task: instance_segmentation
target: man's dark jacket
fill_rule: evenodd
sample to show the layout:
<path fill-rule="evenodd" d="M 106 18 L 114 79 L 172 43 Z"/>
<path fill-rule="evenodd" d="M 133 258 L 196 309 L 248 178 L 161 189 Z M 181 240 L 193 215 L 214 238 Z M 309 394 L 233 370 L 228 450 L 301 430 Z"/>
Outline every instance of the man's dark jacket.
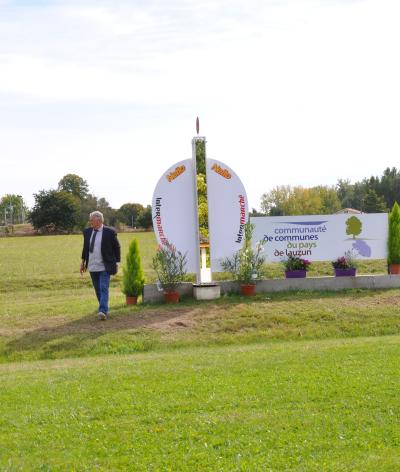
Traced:
<path fill-rule="evenodd" d="M 106 271 L 113 275 L 117 273 L 117 263 L 120 262 L 120 245 L 115 230 L 109 227 L 103 225 L 103 229 L 101 247 L 101 253 Z M 83 231 L 84 243 L 82 253 L 82 259 L 85 263 L 85 267 L 87 268 L 89 259 L 89 249 L 90 241 L 93 230 L 92 228 L 87 228 Z"/>

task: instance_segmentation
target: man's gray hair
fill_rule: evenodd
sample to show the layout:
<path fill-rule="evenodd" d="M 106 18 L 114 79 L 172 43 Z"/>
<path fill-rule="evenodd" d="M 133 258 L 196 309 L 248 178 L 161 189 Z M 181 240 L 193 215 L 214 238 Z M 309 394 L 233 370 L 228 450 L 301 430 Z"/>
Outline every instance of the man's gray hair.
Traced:
<path fill-rule="evenodd" d="M 95 218 L 100 219 L 102 223 L 104 222 L 104 218 L 103 214 L 99 211 L 94 211 L 90 213 L 89 218 Z"/>

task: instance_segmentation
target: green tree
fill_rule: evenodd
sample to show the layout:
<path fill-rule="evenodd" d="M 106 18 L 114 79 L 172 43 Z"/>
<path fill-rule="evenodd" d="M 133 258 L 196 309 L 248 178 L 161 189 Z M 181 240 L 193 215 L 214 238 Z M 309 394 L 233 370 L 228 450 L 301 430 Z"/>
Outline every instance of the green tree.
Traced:
<path fill-rule="evenodd" d="M 103 197 L 102 197 L 97 200 L 96 210 L 97 210 L 103 213 L 104 219 L 105 224 L 108 225 L 112 226 L 116 226 L 118 222 L 118 215 L 117 210 L 114 210 L 110 205 L 108 201 Z"/>
<path fill-rule="evenodd" d="M 372 209 L 373 203 L 371 195 L 367 195 L 373 190 L 378 198 L 375 203 L 379 206 L 376 208 L 391 208 L 396 200 L 400 200 L 400 172 L 394 167 L 385 169 L 381 177 L 373 176 L 365 178 L 361 181 L 351 184 L 349 180 L 339 180 L 337 186 L 337 193 L 343 209 L 349 207 L 367 211 L 363 206 L 367 203 L 368 207 Z M 377 212 L 382 210 L 371 210 Z"/>
<path fill-rule="evenodd" d="M 87 181 L 75 174 L 67 174 L 59 181 L 58 186 L 58 191 L 64 191 L 70 193 L 75 196 L 81 200 L 83 200 L 87 197 L 89 193 L 89 189 Z"/>
<path fill-rule="evenodd" d="M 341 209 L 341 205 L 335 186 L 317 186 L 312 189 L 318 193 L 321 199 L 321 214 L 333 214 L 337 212 Z"/>
<path fill-rule="evenodd" d="M 153 223 L 152 216 L 152 209 L 151 205 L 147 205 L 147 207 L 142 209 L 139 213 L 137 217 L 137 226 L 146 229 L 148 229 L 152 227 L 152 221 Z"/>
<path fill-rule="evenodd" d="M 396 201 L 393 206 L 392 210 L 389 214 L 388 223 L 389 221 L 388 236 L 388 264 L 400 264 L 400 210 L 399 206 Z"/>
<path fill-rule="evenodd" d="M 285 211 L 287 201 L 292 190 L 291 186 L 287 185 L 282 185 L 274 188 L 269 192 L 264 193 L 261 198 L 261 211 L 265 214 L 271 216 L 278 216 L 286 214 Z"/>
<path fill-rule="evenodd" d="M 0 201 L 0 221 L 3 221 L 4 224 L 12 224 L 23 223 L 28 212 L 28 209 L 21 195 L 7 194 L 2 197 Z"/>
<path fill-rule="evenodd" d="M 361 182 L 356 182 L 355 184 L 351 184 L 349 180 L 339 180 L 336 186 L 338 197 L 342 208 L 352 208 L 360 210 L 362 209 L 363 200 L 368 189 L 368 185 L 365 181 Z"/>
<path fill-rule="evenodd" d="M 285 215 L 303 215 L 322 214 L 322 201 L 318 191 L 311 188 L 305 188 L 298 186 L 293 188 L 291 193 L 286 204 Z"/>
<path fill-rule="evenodd" d="M 290 186 L 278 186 L 267 193 L 263 194 L 261 201 L 261 210 L 270 216 L 288 215 L 321 214 L 329 214 L 334 213 L 340 209 L 340 202 L 334 187 L 324 186 L 318 186 L 310 188 L 306 188 L 299 186 L 292 187 Z"/>
<path fill-rule="evenodd" d="M 252 208 L 252 209 L 249 213 L 249 217 L 258 217 L 265 216 L 264 213 L 261 212 L 254 208 Z"/>
<path fill-rule="evenodd" d="M 383 173 L 382 177 L 376 183 L 373 187 L 377 194 L 383 197 L 387 208 L 392 208 L 395 202 L 400 199 L 400 172 L 394 167 L 392 168 L 386 168 Z"/>
<path fill-rule="evenodd" d="M 65 191 L 50 190 L 48 191 L 43 190 L 38 193 L 34 194 L 35 204 L 29 215 L 29 219 L 32 223 L 35 229 L 39 229 L 51 226 L 55 231 L 61 230 L 72 231 L 79 223 L 79 212 L 80 208 L 76 197 Z"/>
<path fill-rule="evenodd" d="M 139 225 L 138 224 L 137 220 L 140 212 L 144 210 L 143 204 L 135 203 L 124 203 L 118 210 L 118 220 L 126 225 L 134 227 Z"/>
<path fill-rule="evenodd" d="M 142 292 L 144 284 L 144 274 L 141 262 L 138 240 L 134 238 L 131 242 L 129 246 L 127 255 L 126 260 L 126 264 L 123 268 L 123 273 L 122 290 L 125 295 L 138 297 Z"/>
<path fill-rule="evenodd" d="M 353 208 L 352 204 L 353 196 L 353 191 L 354 193 L 353 186 L 349 179 L 339 179 L 336 185 L 336 192 L 342 208 Z"/>
<path fill-rule="evenodd" d="M 378 195 L 374 189 L 370 188 L 367 192 L 364 198 L 362 206 L 362 211 L 366 213 L 382 213 L 388 211 L 383 197 Z"/>
<path fill-rule="evenodd" d="M 353 239 L 355 239 L 355 237 L 361 233 L 362 229 L 362 223 L 357 217 L 353 216 L 346 220 L 346 234 L 349 235 L 353 235 Z"/>
<path fill-rule="evenodd" d="M 84 200 L 80 201 L 79 223 L 79 227 L 82 229 L 86 227 L 88 225 L 89 215 L 91 212 L 97 209 L 98 201 L 97 197 L 91 194 L 88 194 Z"/>

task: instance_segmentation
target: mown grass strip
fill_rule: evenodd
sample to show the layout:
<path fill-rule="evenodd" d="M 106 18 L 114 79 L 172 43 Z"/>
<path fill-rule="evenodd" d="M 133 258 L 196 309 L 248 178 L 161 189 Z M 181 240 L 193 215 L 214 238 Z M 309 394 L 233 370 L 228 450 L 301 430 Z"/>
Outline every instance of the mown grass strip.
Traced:
<path fill-rule="evenodd" d="M 1 308 L 0 345 L 0 362 L 20 360 L 50 359 L 68 357 L 95 356 L 112 353 L 117 354 L 175 349 L 180 347 L 255 343 L 268 341 L 314 339 L 388 335 L 400 333 L 400 290 L 383 290 L 379 291 L 353 290 L 342 292 L 292 292 L 257 295 L 253 300 L 237 296 L 229 296 L 214 302 L 200 302 L 185 300 L 177 306 L 156 305 L 131 307 L 125 306 L 123 298 L 117 288 L 111 290 L 111 319 L 101 324 L 95 315 L 97 305 L 90 287 L 84 290 L 37 291 L 32 299 L 29 292 L 19 292 Z"/>
<path fill-rule="evenodd" d="M 271 345 L 193 349 L 171 352 L 23 364 L 1 366 L 0 416 L 1 470 L 196 470 L 349 471 L 353 470 L 380 471 L 398 470 L 400 438 L 398 390 L 400 337 L 392 337 L 338 341 L 288 342 Z"/>

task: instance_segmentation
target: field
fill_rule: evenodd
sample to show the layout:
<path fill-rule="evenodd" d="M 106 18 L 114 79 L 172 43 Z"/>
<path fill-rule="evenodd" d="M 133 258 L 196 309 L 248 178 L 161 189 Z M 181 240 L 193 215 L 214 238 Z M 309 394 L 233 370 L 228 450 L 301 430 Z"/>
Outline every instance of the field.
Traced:
<path fill-rule="evenodd" d="M 250 300 L 237 296 L 225 297 L 215 302 L 184 301 L 177 307 L 154 305 L 125 306 L 120 289 L 120 275 L 113 279 L 111 293 L 111 319 L 103 324 L 95 319 L 96 304 L 88 276 L 81 277 L 78 272 L 82 239 L 78 236 L 0 238 L 0 470 L 89 470 L 214 470 L 307 471 L 400 470 L 399 384 L 400 324 L 399 290 L 261 294 Z M 147 280 L 155 280 L 149 264 L 156 246 L 153 233 L 120 234 L 124 254 L 131 237 L 138 237 Z M 360 273 L 385 273 L 385 261 L 376 261 L 360 266 Z M 312 275 L 331 274 L 329 263 L 315 264 Z M 283 276 L 280 265 L 269 265 L 269 276 Z"/>

